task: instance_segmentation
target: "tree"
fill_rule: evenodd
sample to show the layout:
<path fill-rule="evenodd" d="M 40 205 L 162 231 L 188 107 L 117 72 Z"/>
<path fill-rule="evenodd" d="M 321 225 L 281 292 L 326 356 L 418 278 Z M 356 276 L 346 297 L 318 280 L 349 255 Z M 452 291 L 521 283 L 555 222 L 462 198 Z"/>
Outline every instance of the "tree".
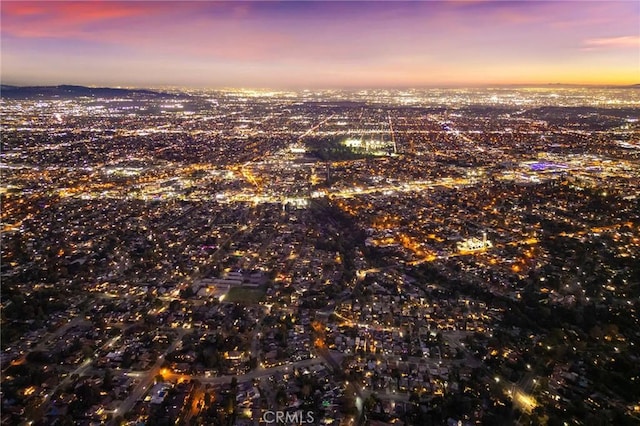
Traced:
<path fill-rule="evenodd" d="M 258 365 L 258 361 L 257 358 L 252 356 L 249 361 L 249 368 L 252 370 L 256 369 Z"/>
<path fill-rule="evenodd" d="M 103 382 L 102 387 L 107 391 L 108 391 L 112 390 L 113 386 L 113 373 L 111 369 L 107 368 L 105 371 L 103 378 Z"/>
<path fill-rule="evenodd" d="M 177 312 L 179 309 L 181 304 L 180 300 L 176 299 L 171 301 L 169 307 L 169 311 L 173 312 Z"/>
<path fill-rule="evenodd" d="M 283 387 L 279 386 L 277 391 L 276 394 L 276 398 L 275 396 L 276 401 L 280 406 L 284 406 L 286 404 L 287 400 L 287 395 Z"/>
<path fill-rule="evenodd" d="M 193 297 L 195 294 L 191 286 L 189 286 L 187 287 L 181 291 L 180 296 L 183 299 L 187 299 Z"/>

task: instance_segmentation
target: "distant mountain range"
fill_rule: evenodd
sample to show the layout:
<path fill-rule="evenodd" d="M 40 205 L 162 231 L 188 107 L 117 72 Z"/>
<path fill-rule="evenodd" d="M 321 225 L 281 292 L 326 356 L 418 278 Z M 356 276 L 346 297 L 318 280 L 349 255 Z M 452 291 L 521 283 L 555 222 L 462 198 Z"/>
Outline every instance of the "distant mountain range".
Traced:
<path fill-rule="evenodd" d="M 91 87 L 72 85 L 44 86 L 22 86 L 0 85 L 0 97 L 7 99 L 42 99 L 65 98 L 87 97 L 102 98 L 114 98 L 123 97 L 128 98 L 133 97 L 174 98 L 178 95 L 142 89 L 130 89 L 99 87 Z"/>
<path fill-rule="evenodd" d="M 155 98 L 159 99 L 166 98 L 191 98 L 186 94 L 175 94 L 144 89 L 130 89 L 103 87 L 91 87 L 75 85 L 39 86 L 24 86 L 0 85 L 0 98 L 9 99 L 59 99 L 83 97 L 100 98 Z M 640 89 L 640 84 L 635 84 L 624 86 L 594 86 L 592 87 L 627 89 Z M 558 83 L 548 83 L 547 87 L 582 87 L 584 86 Z M 535 87 L 524 85 L 503 86 L 506 87 Z"/>

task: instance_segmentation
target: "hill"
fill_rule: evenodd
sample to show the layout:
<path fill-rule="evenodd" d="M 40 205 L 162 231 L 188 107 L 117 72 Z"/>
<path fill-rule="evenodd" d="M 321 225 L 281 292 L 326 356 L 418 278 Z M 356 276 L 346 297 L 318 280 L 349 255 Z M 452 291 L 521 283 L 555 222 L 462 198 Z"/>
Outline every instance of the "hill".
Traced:
<path fill-rule="evenodd" d="M 178 95 L 142 89 L 131 89 L 100 87 L 91 87 L 72 85 L 42 86 L 22 86 L 2 85 L 0 88 L 0 97 L 7 99 L 45 99 L 86 97 L 101 98 L 118 98 L 122 97 L 127 98 L 135 97 L 156 98 L 174 98 Z"/>

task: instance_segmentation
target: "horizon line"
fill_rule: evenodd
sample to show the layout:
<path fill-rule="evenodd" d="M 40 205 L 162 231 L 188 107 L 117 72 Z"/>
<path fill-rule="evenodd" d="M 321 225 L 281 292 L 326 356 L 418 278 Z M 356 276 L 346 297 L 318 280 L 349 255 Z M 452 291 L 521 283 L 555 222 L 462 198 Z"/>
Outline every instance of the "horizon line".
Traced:
<path fill-rule="evenodd" d="M 467 84 L 459 83 L 440 84 L 413 86 L 337 86 L 311 86 L 305 87 L 301 86 L 291 87 L 247 86 L 196 86 L 172 84 L 155 84 L 146 86 L 138 85 L 117 85 L 68 83 L 36 84 L 21 84 L 0 82 L 1 86 L 23 88 L 54 87 L 66 86 L 83 87 L 97 89 L 101 88 L 146 90 L 153 89 L 177 89 L 200 90 L 244 90 L 267 91 L 294 91 L 317 90 L 323 91 L 340 90 L 350 91 L 355 90 L 413 90 L 436 89 L 469 89 L 480 88 L 484 89 L 497 88 L 539 88 L 556 87 L 611 88 L 621 88 L 640 87 L 640 82 L 627 84 L 605 83 L 502 83 Z"/>

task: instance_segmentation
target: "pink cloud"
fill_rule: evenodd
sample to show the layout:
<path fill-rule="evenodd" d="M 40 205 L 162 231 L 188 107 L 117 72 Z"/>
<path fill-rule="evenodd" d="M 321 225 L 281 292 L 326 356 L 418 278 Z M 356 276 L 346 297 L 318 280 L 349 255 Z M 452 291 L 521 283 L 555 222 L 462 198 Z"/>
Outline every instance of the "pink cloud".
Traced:
<path fill-rule="evenodd" d="M 81 37 L 90 33 L 98 25 L 121 22 L 128 19 L 148 17 L 154 15 L 170 15 L 176 8 L 169 2 L 129 2 L 107 1 L 88 1 L 80 2 L 76 1 L 28 2 L 6 1 L 1 3 L 2 25 L 2 33 L 16 37 L 33 38 L 64 38 Z"/>
<path fill-rule="evenodd" d="M 640 47 L 640 36 L 620 36 L 616 37 L 610 37 L 590 39 L 584 41 L 584 44 L 587 49 L 606 48 L 626 48 L 633 47 L 637 48 Z"/>
<path fill-rule="evenodd" d="M 154 51 L 161 54 L 180 55 L 193 55 L 202 58 L 245 61 L 266 58 L 279 53 L 285 54 L 292 46 L 292 36 L 271 28 L 262 28 L 258 25 L 247 25 L 252 13 L 251 3 L 205 2 L 125 2 L 103 1 L 79 2 L 2 2 L 2 34 L 27 39 L 54 39 L 84 41 L 119 47 L 130 50 Z"/>
<path fill-rule="evenodd" d="M 104 1 L 78 2 L 24 2 L 8 1 L 2 3 L 2 11 L 3 19 L 7 19 L 10 23 L 13 18 L 28 17 L 37 18 L 44 22 L 55 22 L 63 20 L 68 23 L 83 23 L 93 21 L 139 15 L 148 12 L 150 3 L 135 2 L 131 3 Z"/>

